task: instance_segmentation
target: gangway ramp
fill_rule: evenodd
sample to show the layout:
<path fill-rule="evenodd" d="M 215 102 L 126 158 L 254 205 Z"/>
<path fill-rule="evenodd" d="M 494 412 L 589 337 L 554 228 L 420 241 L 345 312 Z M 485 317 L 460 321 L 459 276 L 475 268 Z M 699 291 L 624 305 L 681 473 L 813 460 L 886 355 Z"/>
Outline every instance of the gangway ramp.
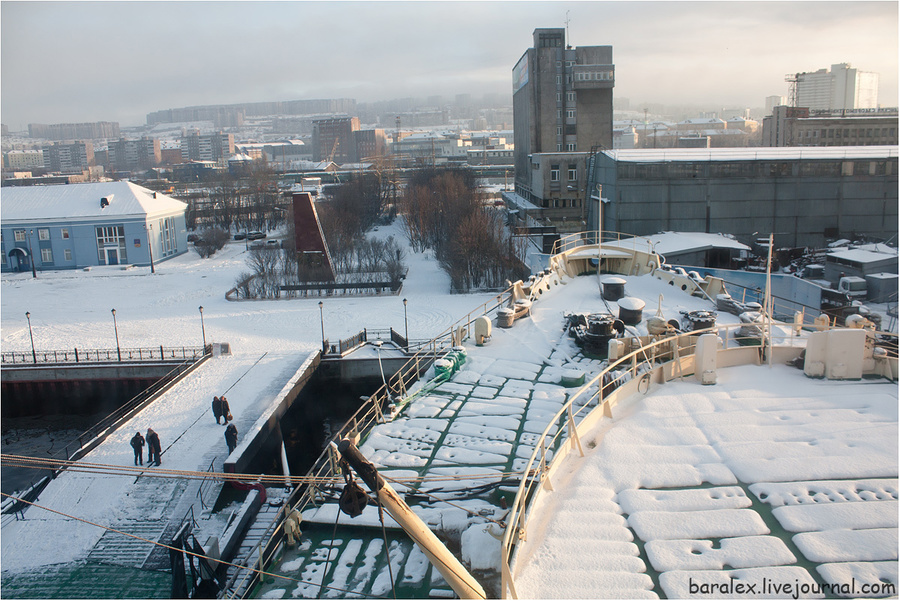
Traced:
<path fill-rule="evenodd" d="M 46 567 L 107 562 L 106 554 L 125 544 L 135 567 L 138 562 L 152 570 L 153 542 L 124 542 L 97 525 L 119 529 L 152 540 L 158 540 L 193 507 L 195 516 L 205 515 L 197 491 L 198 482 L 154 478 L 150 467 L 141 476 L 62 471 L 41 494 L 36 504 L 58 512 L 53 513 L 34 506 L 24 512 L 24 519 L 8 521 L 3 526 L 0 541 L 5 595 L 20 597 L 37 597 Z M 129 441 L 137 430 L 144 434 L 150 426 L 160 435 L 162 450 L 161 469 L 200 472 L 210 469 L 221 472 L 228 454 L 223 425 L 217 425 L 210 408 L 213 396 L 226 394 L 241 439 L 271 407 L 284 386 L 309 359 L 309 352 L 245 353 L 213 357 L 153 400 L 142 411 L 123 424 L 79 461 L 86 463 L 133 467 L 134 457 Z M 133 577 L 133 571 L 122 570 L 123 577 Z M 147 468 L 146 449 L 143 457 Z"/>

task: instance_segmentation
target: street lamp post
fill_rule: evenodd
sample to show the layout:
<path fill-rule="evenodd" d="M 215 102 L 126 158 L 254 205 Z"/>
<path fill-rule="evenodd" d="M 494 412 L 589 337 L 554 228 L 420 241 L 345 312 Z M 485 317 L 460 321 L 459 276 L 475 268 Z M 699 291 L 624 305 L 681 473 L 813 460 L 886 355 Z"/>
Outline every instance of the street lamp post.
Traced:
<path fill-rule="evenodd" d="M 36 279 L 36 270 L 35 263 L 36 265 L 35 257 L 33 251 L 31 239 L 32 239 L 34 232 L 31 228 L 28 240 L 30 259 L 32 270 L 33 275 L 33 279 Z"/>
<path fill-rule="evenodd" d="M 203 305 L 199 306 L 199 310 L 201 322 L 201 328 L 203 341 L 204 353 L 206 348 L 206 343 L 205 330 L 203 318 Z"/>
<path fill-rule="evenodd" d="M 26 312 L 25 314 L 28 322 L 29 329 L 29 333 L 31 342 L 33 358 L 34 363 L 36 364 L 36 354 L 33 336 L 31 324 L 30 319 L 30 312 Z"/>
<path fill-rule="evenodd" d="M 121 352 L 118 335 L 117 328 L 116 314 L 116 310 L 113 308 L 111 311 L 113 317 L 114 323 L 114 328 L 116 340 L 117 351 L 118 361 L 122 362 L 121 361 Z"/>
<path fill-rule="evenodd" d="M 148 242 L 148 246 L 150 265 L 152 274 L 155 274 L 155 270 L 152 252 L 152 224 L 149 224 Z"/>
<path fill-rule="evenodd" d="M 320 311 L 320 318 L 322 337 L 322 344 L 323 354 L 326 350 L 325 347 L 324 326 L 323 303 L 321 300 L 318 304 Z"/>
<path fill-rule="evenodd" d="M 406 343 L 407 351 L 409 347 L 408 325 L 407 308 L 407 302 L 408 302 L 406 298 L 403 299 L 404 311 L 405 335 Z"/>

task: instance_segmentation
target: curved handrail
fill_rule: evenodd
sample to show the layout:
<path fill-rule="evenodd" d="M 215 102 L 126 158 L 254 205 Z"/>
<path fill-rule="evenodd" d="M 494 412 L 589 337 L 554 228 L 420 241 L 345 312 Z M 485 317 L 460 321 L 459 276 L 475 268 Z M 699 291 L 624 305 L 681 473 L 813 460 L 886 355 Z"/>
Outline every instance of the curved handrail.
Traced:
<path fill-rule="evenodd" d="M 610 396 L 604 397 L 604 389 L 623 380 L 627 374 L 631 379 L 642 378 L 654 368 L 673 363 L 693 354 L 695 343 L 691 339 L 706 333 L 720 334 L 726 342 L 730 340 L 740 345 L 738 336 L 729 336 L 730 330 L 738 331 L 747 324 L 715 325 L 707 329 L 684 333 L 652 342 L 624 356 L 606 367 L 596 376 L 579 388 L 549 421 L 521 473 L 520 484 L 506 520 L 507 526 L 501 545 L 501 559 L 502 579 L 501 598 L 505 598 L 508 589 L 515 596 L 511 564 L 516 541 L 523 536 L 528 519 L 528 508 L 537 489 L 558 461 L 566 456 L 560 452 L 567 441 L 563 437 L 567 437 L 573 448 L 579 444 L 577 427 L 598 411 L 608 415 Z M 656 362 L 657 357 L 671 355 L 672 360 L 661 363 Z M 894 333 L 877 332 L 877 336 L 898 337 Z M 596 405 L 584 414 L 581 413 L 596 400 Z M 593 388 L 597 389 L 585 400 L 579 403 Z M 578 425 L 574 422 L 577 416 L 581 417 Z M 792 324 L 778 324 L 790 328 Z M 548 465 L 548 451 L 552 456 Z M 796 334 L 792 327 L 791 338 Z M 765 349 L 764 345 L 758 347 L 761 351 Z M 567 427 L 559 426 L 565 421 Z M 686 366 L 678 365 L 682 371 Z M 617 374 L 624 367 L 626 371 Z"/>
<path fill-rule="evenodd" d="M 597 244 L 597 230 L 587 230 L 566 235 L 555 241 L 550 254 L 551 256 L 563 253 L 582 246 L 591 246 Z M 611 241 L 619 242 L 623 240 L 642 240 L 646 242 L 648 246 L 648 252 L 654 253 L 652 243 L 648 238 L 622 232 L 605 230 L 601 232 L 601 243 Z"/>

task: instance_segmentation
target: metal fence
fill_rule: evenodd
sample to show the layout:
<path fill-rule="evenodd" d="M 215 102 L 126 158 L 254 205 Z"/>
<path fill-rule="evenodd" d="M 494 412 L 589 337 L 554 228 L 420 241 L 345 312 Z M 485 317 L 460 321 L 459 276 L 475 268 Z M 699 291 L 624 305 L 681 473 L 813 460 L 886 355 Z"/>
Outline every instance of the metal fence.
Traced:
<path fill-rule="evenodd" d="M 161 345 L 157 347 L 96 349 L 81 349 L 77 348 L 61 350 L 39 351 L 19 351 L 3 352 L 0 356 L 3 365 L 54 364 L 69 364 L 154 361 L 176 361 L 195 360 L 200 358 L 209 351 L 209 346 L 188 346 L 166 347 Z"/>

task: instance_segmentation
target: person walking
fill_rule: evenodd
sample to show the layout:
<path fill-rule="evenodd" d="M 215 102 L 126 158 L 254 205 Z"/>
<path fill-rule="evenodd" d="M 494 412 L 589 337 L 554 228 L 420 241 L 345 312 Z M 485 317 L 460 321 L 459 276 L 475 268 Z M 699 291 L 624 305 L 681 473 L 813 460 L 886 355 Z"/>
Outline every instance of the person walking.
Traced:
<path fill-rule="evenodd" d="M 221 414 L 224 418 L 224 423 L 226 424 L 233 419 L 232 414 L 231 416 L 229 405 L 226 397 L 222 396 L 220 400 L 221 406 Z"/>
<path fill-rule="evenodd" d="M 217 424 L 221 423 L 219 421 L 223 414 L 222 409 L 222 400 L 218 396 L 214 396 L 212 403 L 212 410 Z"/>
<path fill-rule="evenodd" d="M 130 443 L 134 450 L 134 457 L 135 465 L 143 465 L 143 447 L 145 443 L 145 439 L 138 430 L 132 439 L 131 439 Z"/>
<path fill-rule="evenodd" d="M 236 427 L 233 422 L 228 424 L 224 433 L 225 439 L 229 449 L 229 455 L 235 450 L 237 443 L 238 436 L 238 432 Z"/>
<path fill-rule="evenodd" d="M 152 428 L 148 428 L 146 439 L 148 447 L 148 465 L 153 465 L 154 460 L 157 466 L 161 465 L 160 454 L 161 456 L 161 443 L 158 435 Z"/>

